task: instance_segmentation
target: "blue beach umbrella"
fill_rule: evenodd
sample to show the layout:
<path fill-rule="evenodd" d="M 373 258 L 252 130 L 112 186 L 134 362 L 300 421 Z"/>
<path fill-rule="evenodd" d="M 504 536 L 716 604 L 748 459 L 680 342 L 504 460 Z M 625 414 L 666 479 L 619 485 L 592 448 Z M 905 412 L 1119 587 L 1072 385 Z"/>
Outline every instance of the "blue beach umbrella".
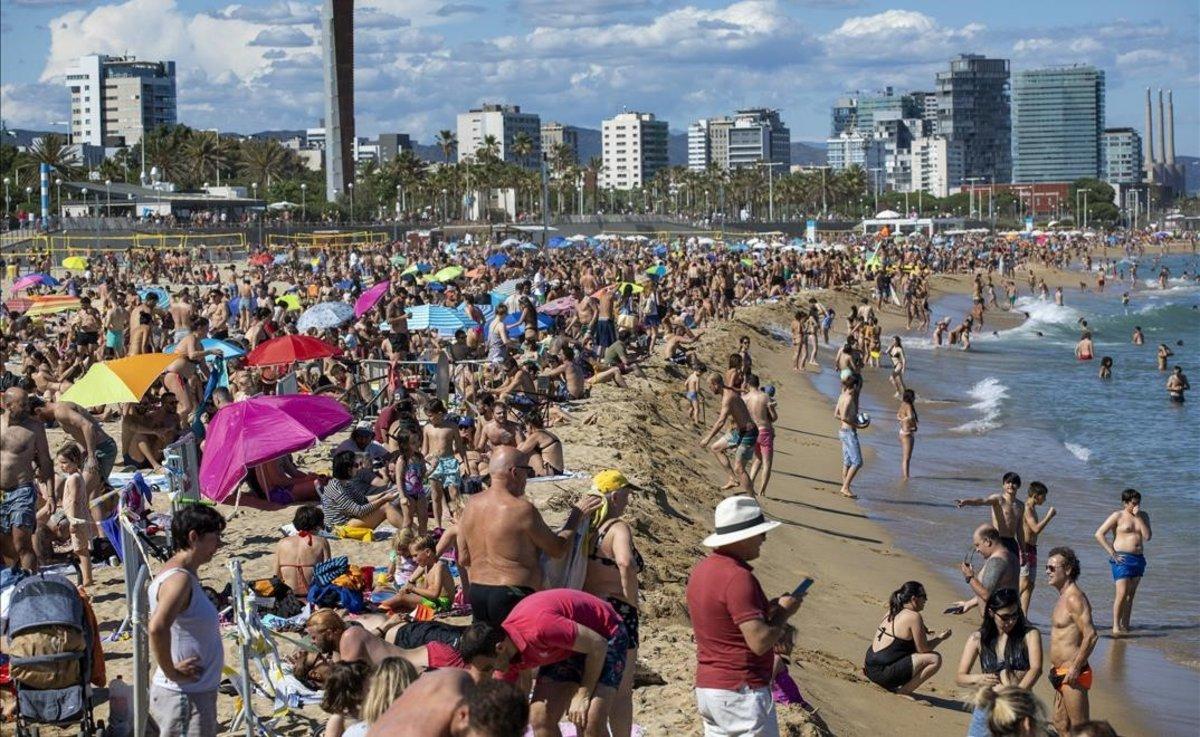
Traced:
<path fill-rule="evenodd" d="M 227 360 L 245 355 L 246 351 L 239 346 L 229 342 L 213 338 L 203 338 L 200 344 L 202 349 L 206 350 L 219 349 L 223 358 Z M 177 344 L 173 344 L 163 349 L 164 353 L 171 354 L 175 352 Z M 216 356 L 207 356 L 206 360 L 211 363 Z"/>
<path fill-rule="evenodd" d="M 518 246 L 519 250 L 532 251 L 539 250 L 539 247 L 531 242 L 525 242 Z"/>
<path fill-rule="evenodd" d="M 352 288 L 354 284 L 352 280 L 348 279 L 343 279 L 338 281 L 333 285 L 340 290 L 347 290 Z"/>
<path fill-rule="evenodd" d="M 168 291 L 164 288 L 160 286 L 151 286 L 149 287 L 143 287 L 138 289 L 139 296 L 145 299 L 148 294 L 152 294 L 156 295 L 159 305 L 165 305 L 170 303 L 170 297 Z"/>
<path fill-rule="evenodd" d="M 523 335 L 524 329 L 520 322 L 521 315 L 518 313 L 514 313 L 507 316 L 504 321 L 508 333 L 510 338 L 518 338 Z M 554 320 L 551 316 L 538 313 L 537 318 L 537 325 L 539 330 L 546 330 L 554 325 Z"/>
<path fill-rule="evenodd" d="M 354 310 L 352 306 L 344 302 L 323 302 L 308 308 L 300 317 L 296 326 L 302 331 L 306 331 L 311 328 L 322 330 L 338 327 L 354 318 Z"/>
<path fill-rule="evenodd" d="M 473 328 L 478 324 L 459 311 L 448 307 L 436 305 L 421 305 L 405 310 L 409 314 L 408 325 L 410 330 L 425 330 L 432 329 L 443 335 L 452 335 L 456 330 Z"/>
<path fill-rule="evenodd" d="M 491 304 L 476 304 L 475 306 L 479 309 L 483 316 L 485 323 L 491 321 L 495 313 L 495 307 Z M 472 319 L 466 311 L 466 305 L 462 304 L 457 309 L 466 319 L 470 320 Z"/>
<path fill-rule="evenodd" d="M 510 260 L 508 255 L 504 253 L 495 253 L 488 257 L 485 262 L 488 267 L 497 268 L 501 268 L 506 265 Z"/>
<path fill-rule="evenodd" d="M 519 279 L 509 279 L 497 286 L 492 290 L 492 294 L 501 296 L 502 298 L 506 298 L 516 292 L 517 286 L 521 280 Z"/>

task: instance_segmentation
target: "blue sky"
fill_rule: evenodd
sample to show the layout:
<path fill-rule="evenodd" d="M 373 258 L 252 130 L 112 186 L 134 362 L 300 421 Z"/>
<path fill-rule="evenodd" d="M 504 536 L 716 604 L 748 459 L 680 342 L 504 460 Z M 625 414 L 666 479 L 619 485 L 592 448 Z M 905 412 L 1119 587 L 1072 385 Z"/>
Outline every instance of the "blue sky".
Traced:
<path fill-rule="evenodd" d="M 681 132 L 691 120 L 753 106 L 779 107 L 796 140 L 820 140 L 827 134 L 829 102 L 845 89 L 932 89 L 934 75 L 958 52 L 974 52 L 1011 59 L 1013 70 L 1063 63 L 1092 63 L 1107 72 L 1107 125 L 1142 127 L 1145 86 L 1174 88 L 1177 153 L 1200 155 L 1200 18 L 1195 0 L 1130 3 L 1110 0 L 1011 0 L 999 3 L 836 0 L 358 0 L 356 12 L 356 110 L 360 134 L 407 132 L 428 143 L 439 128 L 453 128 L 455 113 L 484 101 L 513 102 L 550 120 L 597 128 L 601 119 L 625 108 L 654 112 Z M 141 58 L 176 60 L 179 71 L 179 120 L 193 126 L 243 132 L 315 125 L 321 109 L 321 72 L 315 26 L 318 4 L 307 0 L 125 0 L 0 0 L 0 114 L 9 126 L 45 128 L 67 117 L 68 97 L 60 78 L 72 59 L 86 53 L 132 53 Z"/>

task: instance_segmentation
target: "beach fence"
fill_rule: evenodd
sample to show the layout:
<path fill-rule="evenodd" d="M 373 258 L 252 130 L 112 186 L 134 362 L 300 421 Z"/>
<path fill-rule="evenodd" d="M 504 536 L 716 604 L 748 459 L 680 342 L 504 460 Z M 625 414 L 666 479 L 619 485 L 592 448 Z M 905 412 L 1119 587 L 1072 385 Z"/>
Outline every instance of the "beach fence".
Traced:
<path fill-rule="evenodd" d="M 185 251 L 195 254 L 197 258 L 214 262 L 243 261 L 250 255 L 245 234 L 240 232 L 219 233 L 203 232 L 163 232 L 122 234 L 104 233 L 87 234 L 35 235 L 4 242 L 0 255 L 9 265 L 5 278 L 12 279 L 25 271 L 60 270 L 63 260 L 70 257 L 90 258 L 110 254 L 125 256 L 154 251 Z"/>
<path fill-rule="evenodd" d="M 266 247 L 268 251 L 293 255 L 303 258 L 313 256 L 320 252 L 345 250 L 357 246 L 368 246 L 384 244 L 390 240 L 389 234 L 381 231 L 343 231 L 331 230 L 285 234 L 268 234 L 266 238 Z"/>

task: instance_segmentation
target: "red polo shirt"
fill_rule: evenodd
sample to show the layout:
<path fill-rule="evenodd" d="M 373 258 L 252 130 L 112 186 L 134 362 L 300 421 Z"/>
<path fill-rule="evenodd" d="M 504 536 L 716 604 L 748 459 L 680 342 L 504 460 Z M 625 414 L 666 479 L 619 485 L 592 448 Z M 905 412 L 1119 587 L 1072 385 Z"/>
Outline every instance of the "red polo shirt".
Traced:
<path fill-rule="evenodd" d="M 739 624 L 755 619 L 765 619 L 768 601 L 750 566 L 743 561 L 715 550 L 693 568 L 687 587 L 687 603 L 693 626 L 697 652 L 696 687 L 729 690 L 737 690 L 744 686 L 759 688 L 769 686 L 773 665 L 772 651 L 756 656 L 746 642 Z"/>
<path fill-rule="evenodd" d="M 520 655 L 519 667 L 524 670 L 565 660 L 576 653 L 572 648 L 575 640 L 577 623 L 596 632 L 605 639 L 611 638 L 622 620 L 611 605 L 594 595 L 571 589 L 553 589 L 532 594 L 518 602 L 501 626 L 512 640 Z"/>

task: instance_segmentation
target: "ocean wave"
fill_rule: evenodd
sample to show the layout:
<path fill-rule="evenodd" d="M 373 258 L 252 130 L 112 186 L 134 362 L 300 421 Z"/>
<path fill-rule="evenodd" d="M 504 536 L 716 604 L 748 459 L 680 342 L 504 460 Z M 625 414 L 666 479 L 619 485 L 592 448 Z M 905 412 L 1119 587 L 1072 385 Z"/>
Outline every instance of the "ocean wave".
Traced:
<path fill-rule="evenodd" d="M 979 412 L 982 416 L 976 419 L 955 427 L 950 431 L 965 434 L 982 434 L 1001 426 L 1000 413 L 1004 400 L 1008 398 L 1008 387 L 994 377 L 987 377 L 974 385 L 968 392 L 968 396 L 975 401 L 969 407 Z"/>
<path fill-rule="evenodd" d="M 1028 315 L 1026 322 L 1013 330 L 1019 330 L 1026 327 L 1032 323 L 1044 324 L 1075 325 L 1083 315 L 1080 311 L 1068 306 L 1059 306 L 1052 301 L 1038 298 L 1023 297 L 1018 299 L 1015 305 L 1015 309 Z"/>
<path fill-rule="evenodd" d="M 1064 442 L 1065 448 L 1074 456 L 1081 461 L 1086 463 L 1090 458 L 1093 452 L 1088 448 L 1081 445 L 1069 442 Z"/>

